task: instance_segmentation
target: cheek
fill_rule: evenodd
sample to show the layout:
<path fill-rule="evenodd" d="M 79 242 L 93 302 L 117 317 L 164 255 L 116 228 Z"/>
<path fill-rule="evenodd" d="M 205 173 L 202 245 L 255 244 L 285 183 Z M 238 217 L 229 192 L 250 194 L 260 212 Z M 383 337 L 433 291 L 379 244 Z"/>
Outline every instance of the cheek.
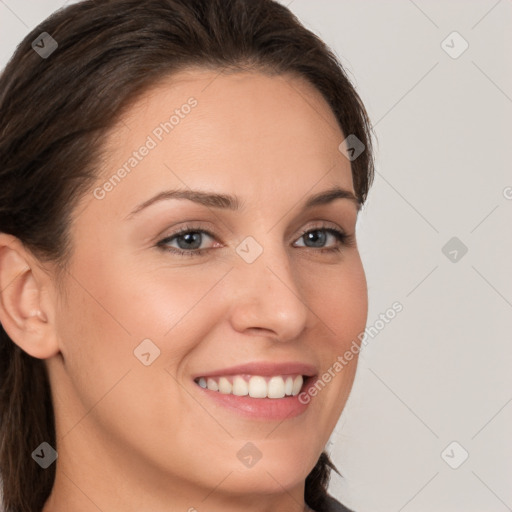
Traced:
<path fill-rule="evenodd" d="M 358 256 L 356 263 L 347 269 L 340 284 L 339 311 L 341 316 L 341 320 L 351 333 L 351 337 L 356 337 L 365 329 L 367 318 L 368 306 L 367 283 L 362 265 Z"/>
<path fill-rule="evenodd" d="M 360 336 L 366 327 L 368 306 L 367 284 L 363 267 L 358 254 L 354 253 L 345 265 L 341 265 L 329 276 L 324 276 L 325 286 L 315 285 L 310 294 L 318 300 L 311 302 L 311 308 L 322 320 L 329 335 L 322 347 L 322 371 L 326 373 L 319 376 L 323 383 L 318 385 L 318 392 L 315 405 L 318 409 L 318 417 L 325 426 L 325 431 L 330 432 L 335 426 L 348 398 L 355 376 L 360 346 Z"/>
<path fill-rule="evenodd" d="M 368 306 L 367 283 L 363 267 L 358 253 L 354 252 L 345 262 L 332 270 L 319 273 L 314 283 L 310 285 L 307 298 L 313 311 L 322 319 L 333 343 L 338 351 L 344 350 L 345 346 L 350 344 L 365 329 L 367 318 Z"/>
<path fill-rule="evenodd" d="M 63 403 L 62 432 L 72 430 L 70 441 L 78 434 L 77 423 L 82 427 L 93 426 L 104 432 L 115 432 L 113 438 L 122 443 L 133 445 L 157 458 L 154 439 L 146 432 L 175 432 L 176 439 L 185 447 L 186 428 L 176 411 L 186 411 L 190 406 L 188 396 L 175 381 L 176 370 L 196 343 L 207 335 L 207 330 L 202 330 L 200 299 L 213 283 L 191 284 L 191 279 L 179 278 L 180 272 L 131 273 L 129 268 L 118 265 L 82 265 L 76 264 L 70 271 L 73 276 L 67 284 L 67 298 L 60 307 L 58 329 L 65 364 L 59 378 L 68 385 L 66 393 L 58 391 L 63 386 L 56 386 L 58 403 Z M 133 353 L 144 339 L 151 339 L 160 354 L 147 367 Z"/>
<path fill-rule="evenodd" d="M 67 284 L 66 301 L 61 306 L 57 315 L 57 330 L 60 341 L 64 365 L 65 376 L 73 392 L 78 398 L 77 403 L 86 411 L 90 410 L 129 368 L 134 338 L 129 331 L 128 325 L 119 317 L 117 308 L 122 306 L 119 300 L 115 300 L 114 295 L 107 294 L 103 288 L 108 288 L 109 282 L 97 273 L 92 279 L 88 279 L 77 270 L 70 271 L 73 276 Z"/>

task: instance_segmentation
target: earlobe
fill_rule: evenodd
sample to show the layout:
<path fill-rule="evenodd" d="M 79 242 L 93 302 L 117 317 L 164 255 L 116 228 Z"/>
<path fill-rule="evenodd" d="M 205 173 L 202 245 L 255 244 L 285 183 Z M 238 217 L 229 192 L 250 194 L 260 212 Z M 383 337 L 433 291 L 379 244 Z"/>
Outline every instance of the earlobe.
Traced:
<path fill-rule="evenodd" d="M 48 310 L 52 305 L 47 301 L 43 300 L 44 291 L 43 274 L 37 271 L 34 259 L 29 254 L 18 239 L 4 233 L 0 233 L 0 323 L 12 341 L 28 354 L 36 358 L 45 359 L 57 354 L 59 350 L 54 325 L 50 320 L 53 316 Z"/>

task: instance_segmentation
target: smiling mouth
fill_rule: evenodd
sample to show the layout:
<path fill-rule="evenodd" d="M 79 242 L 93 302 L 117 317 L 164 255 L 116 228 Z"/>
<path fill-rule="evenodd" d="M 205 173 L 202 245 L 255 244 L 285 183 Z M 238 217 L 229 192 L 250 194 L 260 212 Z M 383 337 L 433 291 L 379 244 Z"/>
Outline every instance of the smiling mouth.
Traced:
<path fill-rule="evenodd" d="M 306 382 L 310 377 L 296 374 L 292 375 L 258 376 L 260 375 L 239 374 L 235 375 L 212 377 L 200 377 L 193 380 L 201 388 L 227 395 L 246 396 L 253 398 L 264 398 L 279 399 L 298 395 Z"/>

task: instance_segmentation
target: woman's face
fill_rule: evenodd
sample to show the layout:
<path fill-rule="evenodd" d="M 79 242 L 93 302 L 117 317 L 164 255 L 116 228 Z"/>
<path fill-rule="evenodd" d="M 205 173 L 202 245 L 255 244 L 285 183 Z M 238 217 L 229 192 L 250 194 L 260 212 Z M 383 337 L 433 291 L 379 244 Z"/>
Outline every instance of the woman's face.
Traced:
<path fill-rule="evenodd" d="M 333 367 L 365 327 L 367 311 L 366 281 L 355 240 L 357 202 L 339 197 L 307 207 L 308 199 L 335 187 L 354 193 L 350 162 L 337 148 L 345 138 L 326 102 L 313 87 L 297 78 L 245 72 L 223 76 L 216 71 L 188 70 L 160 84 L 133 105 L 107 139 L 101 179 L 76 208 L 72 228 L 74 250 L 55 315 L 60 355 L 47 360 L 55 403 L 60 468 L 99 506 L 116 478 L 128 496 L 139 485 L 155 496 L 171 492 L 186 505 L 201 510 L 196 489 L 204 489 L 205 507 L 214 496 L 284 492 L 300 497 L 305 478 L 316 462 L 340 416 L 354 378 L 355 360 L 334 373 Z M 277 396 L 291 391 L 298 375 L 310 375 L 304 386 L 310 386 L 328 370 L 334 375 L 305 406 L 294 395 L 278 398 L 239 396 L 201 387 L 205 382 L 226 392 L 233 384 L 236 392 Z M 205 194 L 228 196 L 234 201 L 206 198 Z M 345 242 L 339 240 L 334 229 L 347 235 Z M 184 195 L 171 197 L 177 189 Z"/>

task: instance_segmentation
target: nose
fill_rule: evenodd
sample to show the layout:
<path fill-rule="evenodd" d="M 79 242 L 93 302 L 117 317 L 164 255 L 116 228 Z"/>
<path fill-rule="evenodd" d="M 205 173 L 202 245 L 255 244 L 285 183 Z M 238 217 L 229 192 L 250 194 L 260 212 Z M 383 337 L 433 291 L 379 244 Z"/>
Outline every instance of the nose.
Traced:
<path fill-rule="evenodd" d="M 271 250 L 268 246 L 254 262 L 248 263 L 241 258 L 237 262 L 231 277 L 236 288 L 230 296 L 232 301 L 231 308 L 231 323 L 234 329 L 242 333 L 263 334 L 274 337 L 281 341 L 295 340 L 305 329 L 311 315 L 306 299 L 301 291 L 299 274 L 290 265 L 289 257 L 283 247 Z"/>

